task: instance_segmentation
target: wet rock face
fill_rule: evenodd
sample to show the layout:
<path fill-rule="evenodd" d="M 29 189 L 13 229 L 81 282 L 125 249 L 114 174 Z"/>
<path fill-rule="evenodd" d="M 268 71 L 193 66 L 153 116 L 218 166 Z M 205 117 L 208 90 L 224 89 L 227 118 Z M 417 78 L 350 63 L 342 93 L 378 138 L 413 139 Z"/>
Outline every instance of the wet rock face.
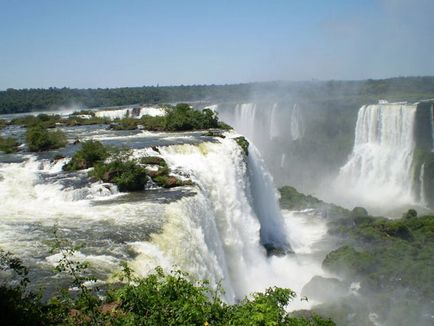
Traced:
<path fill-rule="evenodd" d="M 268 257 L 273 256 L 277 256 L 279 257 L 284 256 L 287 254 L 292 254 L 294 253 L 292 249 L 288 247 L 282 246 L 277 246 L 274 244 L 268 243 L 270 244 L 263 244 L 264 248 L 266 249 L 267 255 Z"/>
<path fill-rule="evenodd" d="M 434 101 L 428 101 L 426 102 L 422 102 L 417 105 L 415 131 L 414 129 L 415 136 L 416 148 L 430 151 L 434 148 L 433 139 L 433 109 Z"/>

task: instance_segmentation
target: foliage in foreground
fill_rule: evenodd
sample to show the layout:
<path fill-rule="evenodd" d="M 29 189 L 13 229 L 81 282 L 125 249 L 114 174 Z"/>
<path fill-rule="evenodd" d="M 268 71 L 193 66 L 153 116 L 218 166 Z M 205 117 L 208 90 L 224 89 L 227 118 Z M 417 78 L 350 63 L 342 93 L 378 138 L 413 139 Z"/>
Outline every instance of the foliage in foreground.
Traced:
<path fill-rule="evenodd" d="M 95 279 L 85 276 L 87 265 L 72 260 L 74 249 L 64 247 L 60 239 L 56 238 L 54 248 L 62 255 L 56 270 L 60 273 L 66 273 L 72 280 L 72 284 L 79 292 L 74 296 L 64 288 L 55 294 L 46 302 L 41 302 L 41 297 L 33 294 L 26 290 L 27 282 L 27 269 L 23 267 L 21 261 L 8 253 L 0 251 L 0 269 L 15 272 L 23 281 L 19 286 L 13 287 L 3 284 L 0 288 L 0 322 L 4 325 L 148 325 L 251 325 L 332 326 L 333 322 L 312 314 L 307 317 L 292 316 L 285 311 L 285 306 L 296 296 L 290 289 L 271 288 L 262 293 L 253 294 L 252 299 L 246 298 L 239 303 L 232 305 L 226 304 L 220 300 L 221 290 L 211 290 L 208 283 L 191 281 L 187 274 L 177 271 L 167 274 L 160 268 L 145 278 L 134 277 L 129 267 L 124 263 L 120 280 L 126 282 L 109 285 L 105 292 L 104 299 L 97 295 L 96 287 L 86 287 L 85 283 Z"/>

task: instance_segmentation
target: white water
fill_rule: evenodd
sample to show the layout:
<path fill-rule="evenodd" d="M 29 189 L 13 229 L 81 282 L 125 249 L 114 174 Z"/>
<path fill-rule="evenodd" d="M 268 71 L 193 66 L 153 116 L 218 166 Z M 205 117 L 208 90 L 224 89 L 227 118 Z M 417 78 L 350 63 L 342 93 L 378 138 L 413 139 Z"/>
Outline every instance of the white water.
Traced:
<path fill-rule="evenodd" d="M 420 203 L 425 206 L 427 204 L 425 192 L 425 185 L 424 181 L 425 177 L 425 164 L 424 162 L 421 166 L 420 171 L 419 181 L 420 185 Z"/>
<path fill-rule="evenodd" d="M 432 137 L 432 150 L 434 153 L 434 103 L 430 110 L 430 119 L 431 123 Z"/>
<path fill-rule="evenodd" d="M 191 273 L 194 278 L 209 279 L 214 286 L 221 281 L 226 292 L 225 299 L 229 302 L 233 302 L 254 291 L 262 291 L 271 286 L 288 287 L 299 293 L 304 285 L 315 275 L 322 275 L 320 260 L 315 254 L 323 249 L 317 246 L 326 232 L 325 222 L 306 213 L 285 212 L 283 218 L 277 203 L 277 197 L 271 178 L 255 148 L 251 147 L 247 160 L 238 145 L 229 136 L 214 143 L 204 143 L 197 145 L 175 145 L 158 148 L 174 173 L 186 175 L 196 184 L 189 188 L 197 193 L 193 196 L 185 196 L 168 204 L 141 200 L 137 201 L 121 200 L 110 204 L 110 199 L 125 198 L 107 185 L 95 184 L 85 184 L 77 188 L 65 186 L 62 181 L 84 177 L 87 172 L 66 174 L 60 170 L 66 160 L 53 163 L 30 156 L 24 163 L 0 164 L 0 195 L 3 199 L 0 205 L 0 247 L 13 252 L 39 268 L 51 269 L 59 257 L 48 253 L 45 241 L 52 238 L 51 229 L 56 223 L 66 238 L 85 243 L 85 249 L 76 253 L 77 260 L 88 260 L 98 272 L 108 277 L 118 268 L 120 260 L 127 260 L 138 273 L 145 275 L 158 265 L 170 271 L 173 265 Z M 296 253 L 280 257 L 268 257 L 261 242 L 284 246 L 289 243 Z M 297 300 L 290 304 L 290 309 L 309 308 L 314 302 Z M 150 149 L 134 150 L 134 155 L 159 154 Z M 98 205 L 94 204 L 106 200 L 106 204 Z M 137 254 L 131 257 L 131 250 Z"/>
<path fill-rule="evenodd" d="M 252 195 L 252 201 L 255 212 L 261 224 L 261 240 L 262 244 L 280 248 L 288 248 L 288 238 L 285 231 L 278 201 L 278 196 L 276 188 L 275 190 L 273 179 L 271 175 L 265 167 L 265 164 L 258 151 L 253 144 L 250 144 L 249 149 L 249 154 L 247 158 L 248 170 L 250 178 L 250 182 Z"/>
<path fill-rule="evenodd" d="M 155 117 L 158 116 L 162 116 L 166 115 L 166 111 L 164 108 L 152 107 L 144 107 L 135 109 L 131 108 L 128 108 L 112 110 L 102 110 L 95 112 L 96 117 L 103 117 L 113 119 L 121 119 L 127 117 L 141 118 L 141 117 L 146 115 Z"/>
<path fill-rule="evenodd" d="M 246 103 L 242 104 L 237 104 L 235 108 L 234 117 L 234 127 L 238 132 L 247 137 L 250 138 L 254 136 L 256 129 L 255 123 L 256 111 L 256 104 L 252 103 Z M 230 123 L 230 121 L 227 122 Z"/>
<path fill-rule="evenodd" d="M 250 103 L 244 103 L 242 104 L 236 104 L 235 107 L 227 107 L 215 105 L 206 108 L 211 108 L 219 113 L 221 119 L 233 127 L 241 134 L 247 137 L 257 145 L 262 152 L 264 150 L 263 146 L 270 146 L 270 140 L 275 140 L 279 138 L 286 141 L 293 141 L 303 137 L 304 131 L 304 126 L 302 113 L 298 105 L 295 104 L 288 107 L 278 103 L 273 103 L 269 105 Z"/>
<path fill-rule="evenodd" d="M 77 252 L 77 256 L 88 260 L 96 267 L 99 272 L 111 273 L 118 268 L 120 260 L 127 258 L 125 249 L 120 245 L 114 246 L 117 240 L 103 235 L 105 233 L 128 238 L 127 233 L 148 224 L 152 224 L 161 219 L 160 215 L 161 205 L 146 203 L 146 205 L 134 203 L 124 203 L 113 206 L 93 206 L 91 201 L 106 198 L 115 198 L 119 195 L 115 189 L 98 183 L 87 185 L 77 189 L 62 186 L 57 179 L 47 183 L 44 179 L 59 176 L 64 161 L 60 160 L 53 164 L 46 160 L 37 160 L 32 155 L 25 162 L 21 163 L 0 164 L 0 195 L 2 199 L 0 206 L 0 247 L 10 251 L 23 258 L 28 262 L 49 268 L 55 260 L 48 253 L 48 248 L 45 241 L 53 237 L 53 228 L 56 224 L 65 235 L 73 240 L 85 241 L 88 253 Z M 79 174 L 75 176 L 65 177 L 61 179 L 65 181 L 79 178 Z M 89 239 L 98 243 L 88 244 Z"/>
<path fill-rule="evenodd" d="M 274 138 L 279 136 L 279 123 L 278 119 L 279 119 L 277 112 L 277 103 L 274 103 L 271 110 L 269 127 L 270 139 L 270 140 Z"/>
<path fill-rule="evenodd" d="M 386 203 L 414 204 L 415 200 L 412 191 L 412 175 L 411 170 L 414 145 L 414 132 L 416 105 L 400 104 L 384 104 L 363 106 L 359 111 L 356 127 L 355 142 L 352 153 L 348 161 L 341 169 L 336 183 L 341 199 L 348 205 L 366 205 L 370 207 L 380 207 Z"/>
<path fill-rule="evenodd" d="M 319 260 L 307 256 L 289 255 L 281 257 L 267 257 L 265 249 L 260 245 L 261 241 L 284 245 L 291 241 L 290 233 L 295 235 L 294 250 L 302 254 L 318 250 L 314 245 L 324 236 L 326 228 L 324 222 L 302 224 L 301 220 L 313 218 L 300 213 L 296 217 L 290 212 L 286 212 L 284 220 L 277 204 L 276 192 L 272 184 L 272 180 L 254 148 L 250 149 L 247 167 L 239 147 L 232 139 L 222 139 L 223 144 L 213 143 L 205 143 L 198 145 L 178 145 L 159 148 L 161 154 L 173 170 L 187 173 L 196 185 L 197 194 L 193 197 L 186 197 L 168 206 L 166 210 L 166 222 L 161 233 L 154 234 L 150 243 L 135 243 L 134 248 L 139 254 L 132 266 L 145 275 L 151 267 L 150 263 L 168 266 L 174 264 L 197 277 L 209 279 L 214 286 L 221 280 L 226 292 L 225 299 L 229 302 L 233 302 L 254 291 L 261 291 L 271 286 L 289 287 L 300 293 L 302 287 L 315 275 L 322 274 Z M 297 299 L 291 305 L 291 309 L 306 308 L 313 304 Z"/>
<path fill-rule="evenodd" d="M 303 137 L 304 131 L 303 121 L 301 113 L 299 107 L 295 103 L 291 110 L 290 123 L 290 128 L 291 136 L 292 140 L 296 140 L 302 137 Z"/>

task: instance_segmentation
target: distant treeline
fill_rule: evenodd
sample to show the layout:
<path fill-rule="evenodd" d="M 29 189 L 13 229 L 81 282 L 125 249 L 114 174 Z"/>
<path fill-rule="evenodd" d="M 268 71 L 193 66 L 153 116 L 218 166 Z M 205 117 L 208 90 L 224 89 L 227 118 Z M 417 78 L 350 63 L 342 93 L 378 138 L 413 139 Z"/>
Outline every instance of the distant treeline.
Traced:
<path fill-rule="evenodd" d="M 130 87 L 106 89 L 82 89 L 60 88 L 38 89 L 9 89 L 0 92 L 0 113 L 17 113 L 51 109 L 55 109 L 61 106 L 66 106 L 78 104 L 86 108 L 93 107 L 119 106 L 124 105 L 203 101 L 247 101 L 252 97 L 285 96 L 344 99 L 353 96 L 371 98 L 388 97 L 394 100 L 415 100 L 428 97 L 434 97 L 434 77 L 399 77 L 389 79 L 357 81 L 316 81 L 294 82 L 271 82 L 225 85 L 205 85 L 150 87 Z"/>

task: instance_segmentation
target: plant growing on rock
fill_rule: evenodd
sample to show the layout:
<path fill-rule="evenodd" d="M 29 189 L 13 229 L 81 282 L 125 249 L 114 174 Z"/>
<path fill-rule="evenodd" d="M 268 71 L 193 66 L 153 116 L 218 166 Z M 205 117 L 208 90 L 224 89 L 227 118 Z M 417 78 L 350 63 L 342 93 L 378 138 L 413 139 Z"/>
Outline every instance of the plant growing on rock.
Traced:
<path fill-rule="evenodd" d="M 107 159 L 109 155 L 109 150 L 103 144 L 98 141 L 93 140 L 89 140 L 82 143 L 81 148 L 73 156 L 70 162 L 63 166 L 63 170 L 68 171 L 74 171 L 88 168 L 93 167 L 96 163 L 100 163 Z"/>
<path fill-rule="evenodd" d="M 243 151 L 245 155 L 249 155 L 248 154 L 249 143 L 245 137 L 241 136 L 241 137 L 234 138 L 234 139 L 241 148 Z"/>
<path fill-rule="evenodd" d="M 49 131 L 44 127 L 39 124 L 29 128 L 26 132 L 25 137 L 26 141 L 29 151 L 33 152 L 37 152 L 46 151 L 59 148 L 64 147 L 67 143 L 66 135 L 60 130 L 53 131 Z"/>
<path fill-rule="evenodd" d="M 7 154 L 12 153 L 14 153 L 18 151 L 18 148 L 20 144 L 16 139 L 10 137 L 6 138 L 0 137 L 0 151 L 2 151 Z"/>

